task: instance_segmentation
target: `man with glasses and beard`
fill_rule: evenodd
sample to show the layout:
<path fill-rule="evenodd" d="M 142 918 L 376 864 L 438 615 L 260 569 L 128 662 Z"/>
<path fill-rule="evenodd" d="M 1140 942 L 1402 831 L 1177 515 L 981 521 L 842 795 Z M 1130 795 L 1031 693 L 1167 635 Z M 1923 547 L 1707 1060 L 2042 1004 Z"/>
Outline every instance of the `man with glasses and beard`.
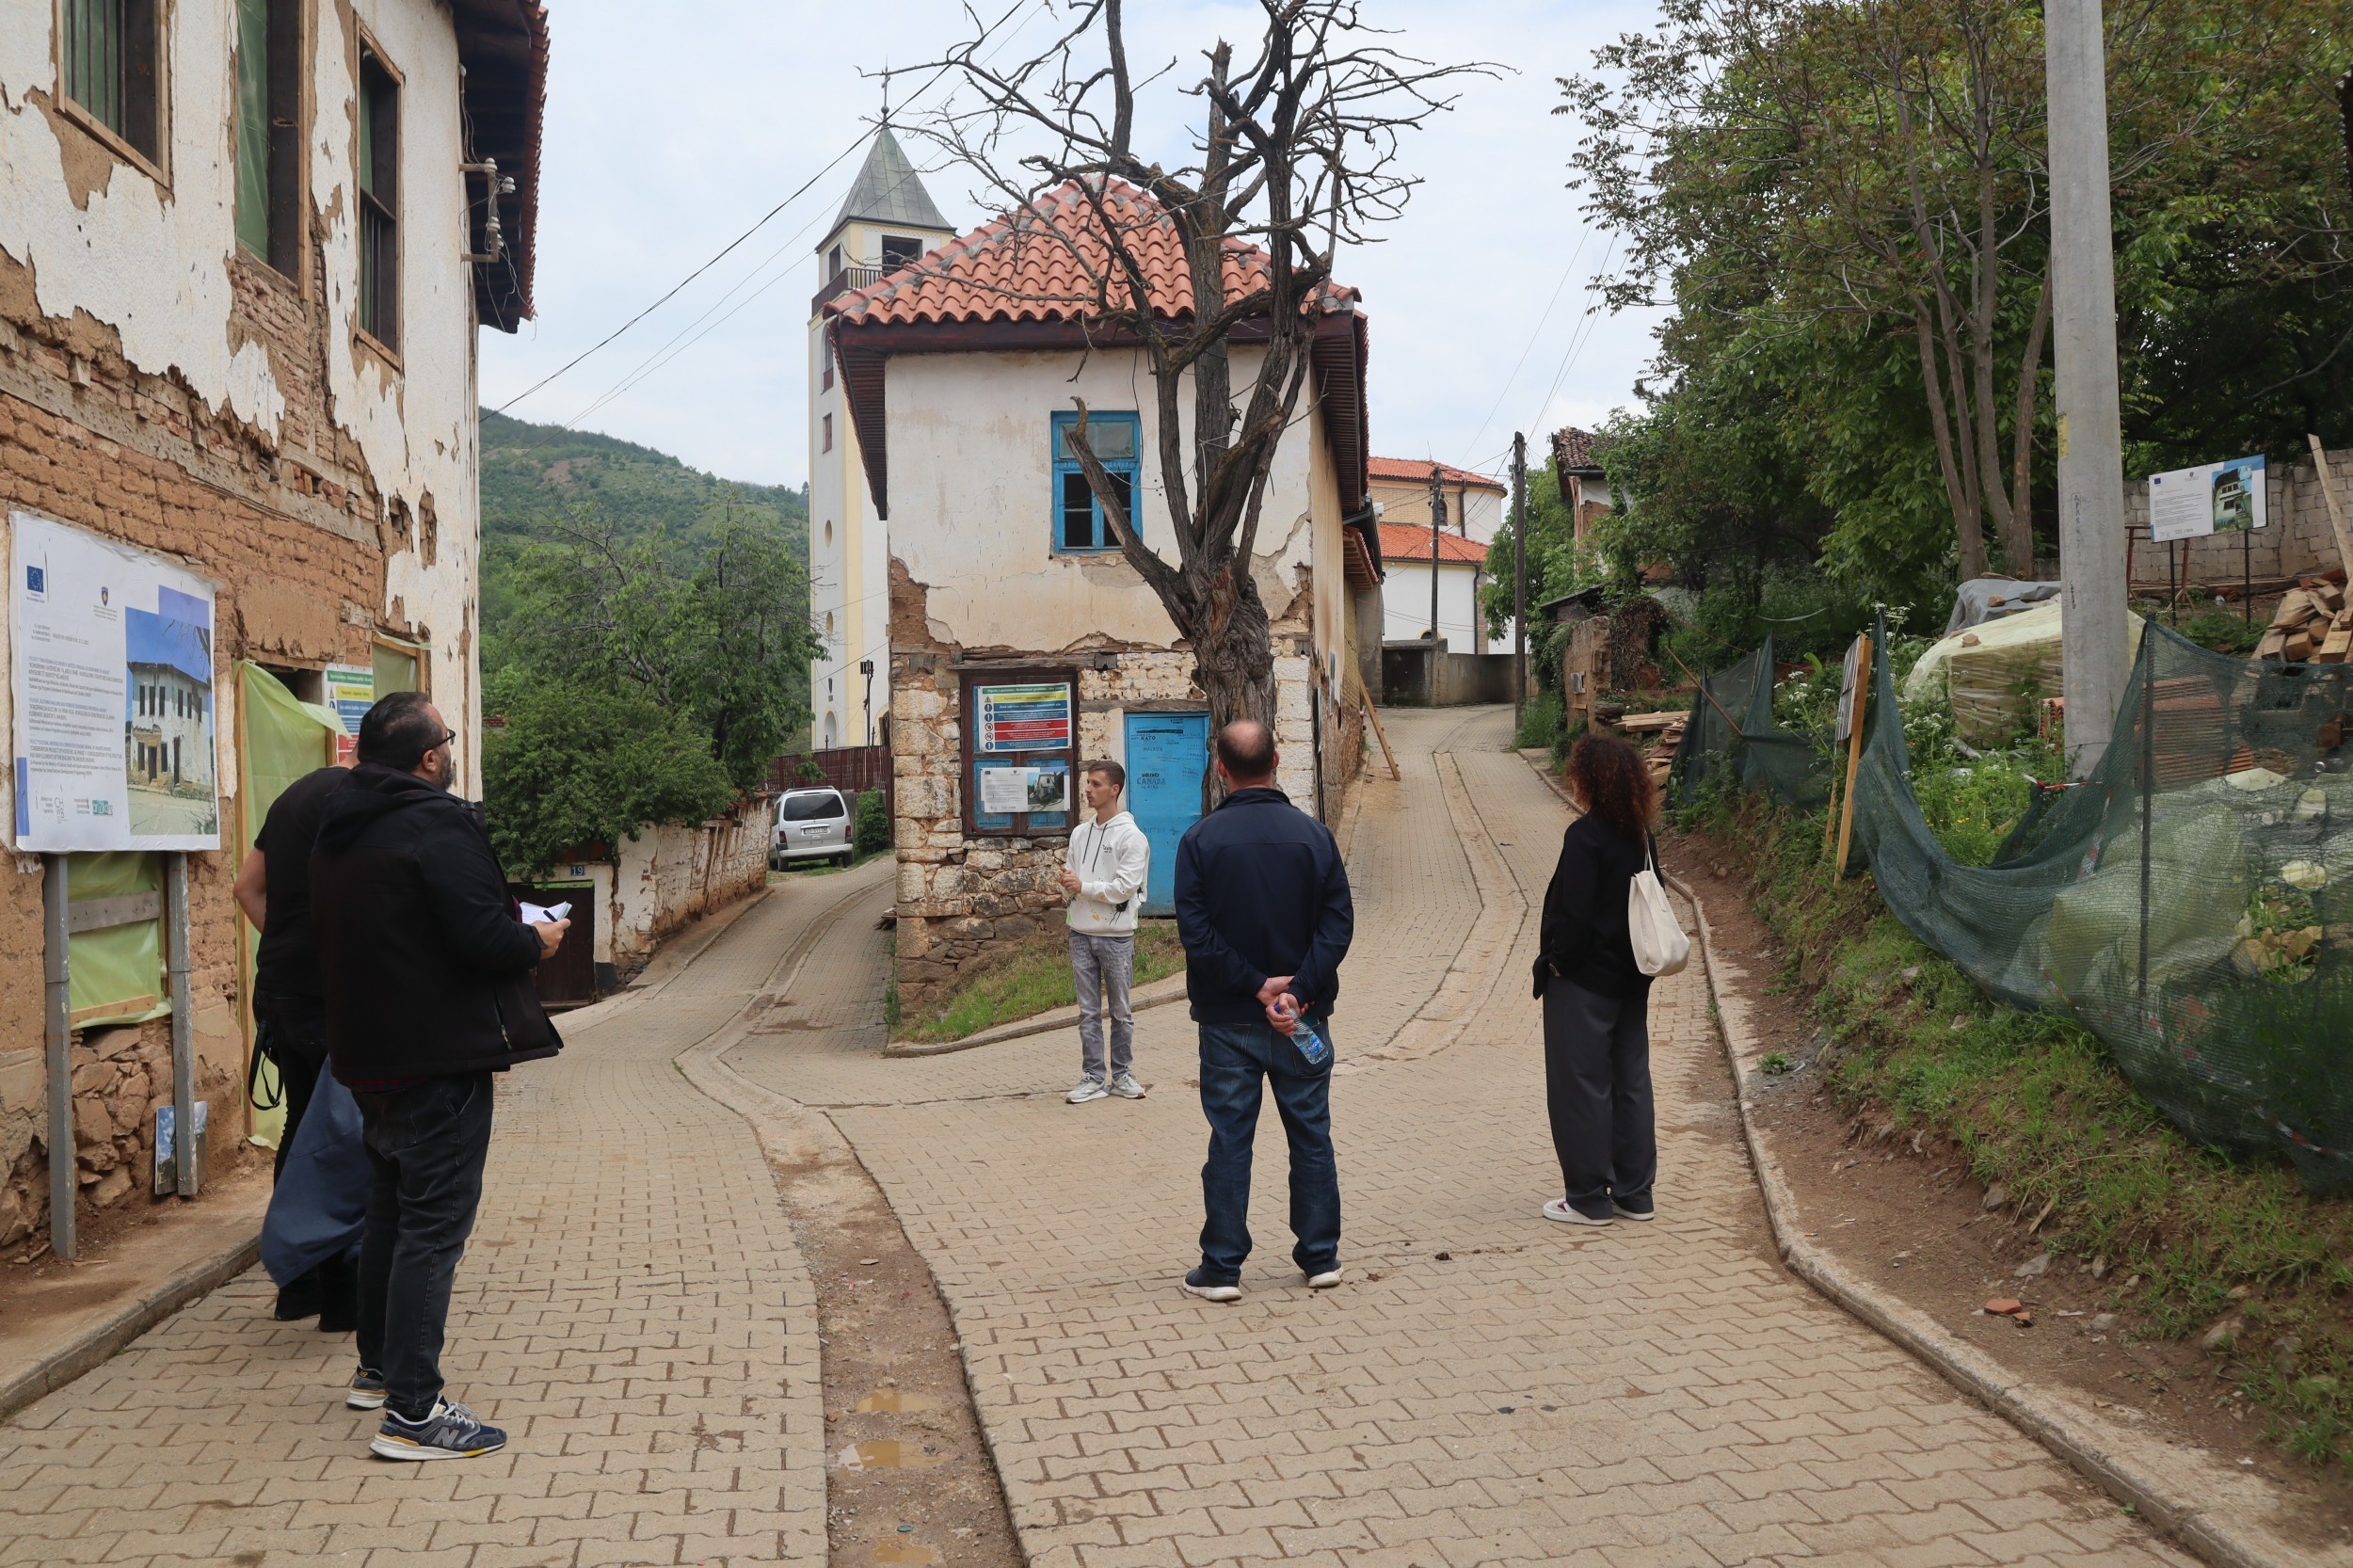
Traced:
<path fill-rule="evenodd" d="M 328 799 L 311 862 L 311 898 L 324 986 L 330 1067 L 360 1106 L 373 1180 L 360 1260 L 359 1367 L 345 1397 L 352 1408 L 384 1410 L 371 1450 L 386 1459 L 421 1460 L 478 1456 L 503 1448 L 505 1434 L 442 1395 L 439 1359 L 455 1273 L 479 1203 L 491 1124 L 492 1073 L 561 1048 L 531 994 L 530 969 L 558 948 L 569 922 L 523 924 L 475 808 L 451 793 L 454 734 L 421 693 L 395 693 L 376 702 L 360 724 L 352 777 Z"/>

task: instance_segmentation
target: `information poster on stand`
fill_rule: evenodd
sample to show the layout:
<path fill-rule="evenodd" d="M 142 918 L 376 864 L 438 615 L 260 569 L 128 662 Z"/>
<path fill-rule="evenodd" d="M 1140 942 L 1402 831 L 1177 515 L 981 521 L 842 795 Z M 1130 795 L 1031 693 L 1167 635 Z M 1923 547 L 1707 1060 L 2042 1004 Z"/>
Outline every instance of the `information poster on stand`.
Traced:
<path fill-rule="evenodd" d="M 11 512 L 8 568 L 14 844 L 21 853 L 219 848 L 214 666 L 215 585 L 168 560 L 28 512 Z"/>
<path fill-rule="evenodd" d="M 2244 533 L 2267 526 L 2266 457 L 2258 455 L 2155 474 L 2149 481 L 2151 539 L 2156 543 L 2224 533 Z"/>

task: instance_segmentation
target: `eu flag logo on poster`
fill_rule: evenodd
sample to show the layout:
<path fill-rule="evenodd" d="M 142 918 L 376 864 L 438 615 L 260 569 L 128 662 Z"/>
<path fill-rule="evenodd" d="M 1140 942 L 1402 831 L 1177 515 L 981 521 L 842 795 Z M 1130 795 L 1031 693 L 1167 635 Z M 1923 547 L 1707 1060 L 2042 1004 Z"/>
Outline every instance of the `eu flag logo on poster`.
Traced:
<path fill-rule="evenodd" d="M 30 594 L 38 596 L 45 593 L 45 569 L 40 567 L 28 565 L 26 568 L 27 590 Z"/>

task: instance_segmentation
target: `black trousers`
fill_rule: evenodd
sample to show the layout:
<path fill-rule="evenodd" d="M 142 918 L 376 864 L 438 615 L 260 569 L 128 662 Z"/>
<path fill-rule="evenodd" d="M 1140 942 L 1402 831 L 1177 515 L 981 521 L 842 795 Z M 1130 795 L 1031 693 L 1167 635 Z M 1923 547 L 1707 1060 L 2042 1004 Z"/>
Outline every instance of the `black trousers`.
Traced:
<path fill-rule="evenodd" d="M 1603 996 L 1556 976 L 1547 983 L 1543 1002 L 1548 1112 L 1567 1204 L 1596 1218 L 1609 1215 L 1612 1196 L 1623 1199 L 1649 1196 L 1657 1172 L 1655 1118 L 1647 1037 L 1647 995 L 1623 999 Z"/>
<path fill-rule="evenodd" d="M 455 1272 L 475 1221 L 491 1128 L 493 1080 L 488 1071 L 434 1079 L 391 1093 L 356 1093 L 373 1179 L 360 1259 L 359 1351 L 360 1365 L 383 1372 L 391 1412 L 412 1421 L 429 1416 L 444 1386 L 439 1366 Z"/>

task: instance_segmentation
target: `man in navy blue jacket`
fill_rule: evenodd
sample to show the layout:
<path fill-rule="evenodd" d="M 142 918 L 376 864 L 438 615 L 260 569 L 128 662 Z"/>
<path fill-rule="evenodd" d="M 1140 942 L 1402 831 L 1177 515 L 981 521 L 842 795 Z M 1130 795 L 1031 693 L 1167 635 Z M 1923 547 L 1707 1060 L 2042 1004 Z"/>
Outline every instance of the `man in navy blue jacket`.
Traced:
<path fill-rule="evenodd" d="M 1217 808 L 1190 827 L 1177 847 L 1175 901 L 1193 1016 L 1199 1025 L 1201 1098 L 1211 1131 L 1203 1177 L 1206 1214 L 1201 1262 L 1183 1281 L 1186 1291 L 1214 1302 L 1239 1301 L 1241 1269 L 1252 1246 L 1247 1222 L 1253 1147 L 1263 1086 L 1271 1083 L 1289 1141 L 1293 1258 L 1314 1289 L 1338 1285 L 1339 1197 L 1329 1125 L 1330 1054 L 1312 1064 L 1291 1038 L 1302 1018 L 1329 1041 L 1329 1016 L 1338 992 L 1337 969 L 1353 936 L 1353 902 L 1333 835 L 1272 785 L 1278 760 L 1272 732 L 1256 721 L 1236 721 L 1219 731 L 1216 768 L 1228 792 Z"/>

